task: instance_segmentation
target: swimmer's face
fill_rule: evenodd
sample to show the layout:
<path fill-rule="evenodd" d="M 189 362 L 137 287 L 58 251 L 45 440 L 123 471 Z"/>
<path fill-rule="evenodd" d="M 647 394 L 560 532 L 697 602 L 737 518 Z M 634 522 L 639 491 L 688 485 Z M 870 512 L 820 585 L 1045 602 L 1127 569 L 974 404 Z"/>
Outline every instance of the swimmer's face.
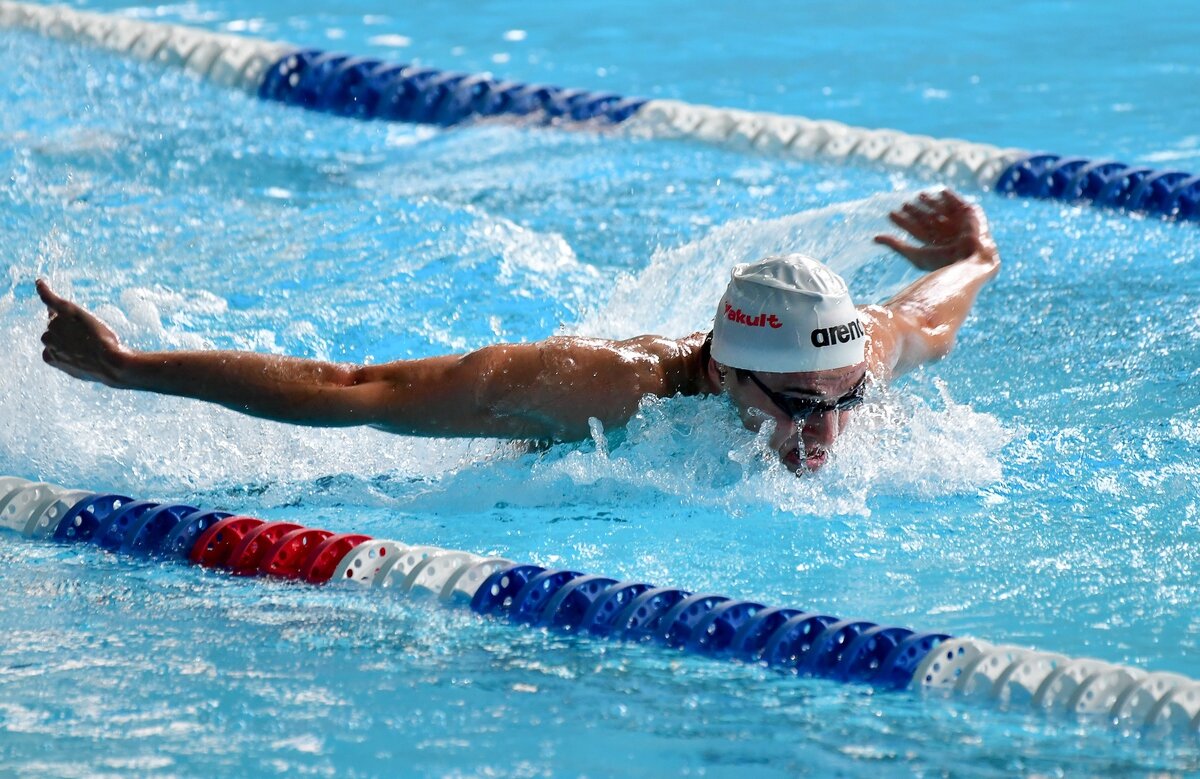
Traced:
<path fill-rule="evenodd" d="M 827 462 L 830 447 L 849 423 L 853 407 L 860 404 L 866 376 L 865 362 L 854 366 L 827 371 L 794 373 L 739 372 L 717 364 L 711 364 L 718 382 L 723 386 L 746 428 L 757 432 L 768 418 L 775 420 L 775 429 L 770 441 L 784 465 L 794 472 L 817 470 Z M 797 409 L 811 408 L 817 406 L 811 413 L 792 415 Z"/>

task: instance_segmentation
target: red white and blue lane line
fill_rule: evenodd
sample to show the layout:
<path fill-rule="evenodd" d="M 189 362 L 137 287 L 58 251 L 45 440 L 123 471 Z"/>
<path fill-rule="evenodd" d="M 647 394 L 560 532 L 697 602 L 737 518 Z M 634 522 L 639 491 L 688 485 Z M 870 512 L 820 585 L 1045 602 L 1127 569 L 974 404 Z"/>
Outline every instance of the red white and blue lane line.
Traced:
<path fill-rule="evenodd" d="M 319 584 L 350 583 L 403 594 L 422 593 L 437 601 L 516 624 L 585 634 L 601 639 L 655 643 L 667 651 L 682 651 L 716 659 L 762 664 L 787 674 L 974 699 L 1006 708 L 1022 708 L 1082 716 L 1097 723 L 1191 738 L 1200 733 L 1200 684 L 1190 678 L 971 639 L 840 617 L 805 608 L 778 607 L 707 592 L 697 592 L 479 556 L 464 552 L 276 522 L 186 505 L 134 499 L 124 495 L 74 490 L 14 477 L 0 477 L 0 526 L 32 538 L 92 544 L 115 553 L 173 559 L 244 576 L 267 576 Z"/>
<path fill-rule="evenodd" d="M 1027 197 L 1109 207 L 1184 221 L 1200 221 L 1200 176 L 1183 171 L 1155 169 L 1112 161 L 1002 148 L 960 140 L 913 135 L 894 130 L 855 128 L 837 122 L 711 107 L 666 100 L 646 100 L 605 93 L 499 80 L 487 74 L 454 73 L 416 65 L 396 63 L 171 25 L 51 6 L 0 0 L 0 27 L 25 29 L 58 39 L 98 46 L 146 61 L 182 67 L 218 83 L 291 105 L 357 119 L 427 123 L 448 126 L 495 117 L 556 126 L 615 130 L 642 137 L 694 139 L 760 153 L 907 169 L 952 185 Z"/>

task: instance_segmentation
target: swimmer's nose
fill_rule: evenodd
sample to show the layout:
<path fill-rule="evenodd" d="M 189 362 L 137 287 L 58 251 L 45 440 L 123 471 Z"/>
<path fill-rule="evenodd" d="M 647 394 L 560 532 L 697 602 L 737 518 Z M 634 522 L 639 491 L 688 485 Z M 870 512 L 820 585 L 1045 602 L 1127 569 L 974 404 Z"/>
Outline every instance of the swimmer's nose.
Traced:
<path fill-rule="evenodd" d="M 809 416 L 805 421 L 803 429 L 803 438 L 807 447 L 815 446 L 828 447 L 836 440 L 840 433 L 840 414 L 836 411 L 820 411 Z"/>

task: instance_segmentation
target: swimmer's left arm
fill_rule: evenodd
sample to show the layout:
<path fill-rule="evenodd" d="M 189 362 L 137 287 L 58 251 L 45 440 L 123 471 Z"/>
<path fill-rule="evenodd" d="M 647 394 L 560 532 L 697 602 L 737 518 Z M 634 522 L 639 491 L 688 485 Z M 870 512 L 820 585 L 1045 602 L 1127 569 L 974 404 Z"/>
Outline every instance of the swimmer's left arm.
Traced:
<path fill-rule="evenodd" d="M 982 209 L 965 201 L 949 189 L 935 194 L 924 193 L 890 214 L 891 221 L 915 238 L 916 244 L 888 235 L 876 236 L 876 241 L 893 249 L 928 274 L 914 282 L 881 306 L 869 306 L 863 310 L 870 321 L 874 370 L 886 377 L 898 375 L 928 362 L 940 359 L 951 352 L 959 329 L 969 313 L 980 290 L 999 271 L 1000 257 Z"/>
<path fill-rule="evenodd" d="M 678 342 L 647 335 L 619 342 L 561 336 L 534 343 L 492 345 L 464 355 L 446 355 L 374 365 L 353 365 L 251 352 L 225 351 L 142 351 L 122 345 L 116 333 L 90 311 L 56 294 L 44 280 L 37 280 L 37 289 L 50 317 L 42 337 L 44 361 L 71 376 L 111 387 L 196 399 L 264 419 L 313 426 L 368 425 L 400 434 L 428 436 L 483 436 L 548 440 L 576 440 L 588 437 L 593 416 L 608 426 L 628 421 L 645 395 L 662 397 L 695 390 L 687 356 L 700 346 L 699 334 Z"/>

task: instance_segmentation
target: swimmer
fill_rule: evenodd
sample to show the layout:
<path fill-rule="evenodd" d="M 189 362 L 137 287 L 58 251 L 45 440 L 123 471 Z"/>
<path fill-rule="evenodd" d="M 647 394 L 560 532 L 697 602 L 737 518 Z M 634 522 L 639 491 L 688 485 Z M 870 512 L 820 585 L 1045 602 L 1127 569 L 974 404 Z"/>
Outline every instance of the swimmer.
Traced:
<path fill-rule="evenodd" d="M 999 256 L 981 209 L 948 190 L 921 194 L 889 216 L 914 242 L 884 234 L 874 238 L 928 273 L 882 304 L 855 307 L 843 279 L 817 260 L 799 254 L 771 257 L 737 267 L 717 308 L 713 330 L 675 339 L 646 334 L 622 342 L 561 335 L 533 343 L 492 345 L 470 353 L 360 366 L 239 351 L 137 351 L 122 345 L 112 330 L 87 310 L 55 294 L 44 280 L 37 280 L 37 292 L 48 309 L 49 323 L 42 337 L 44 362 L 74 377 L 114 387 L 199 399 L 257 417 L 310 426 L 370 426 L 403 435 L 569 441 L 589 438 L 591 417 L 612 428 L 630 421 L 643 398 L 725 394 L 748 429 L 757 432 L 767 419 L 775 422 L 770 444 L 786 467 L 799 474 L 825 465 L 835 440 L 848 426 L 869 382 L 882 382 L 947 355 L 982 286 L 999 271 Z"/>

